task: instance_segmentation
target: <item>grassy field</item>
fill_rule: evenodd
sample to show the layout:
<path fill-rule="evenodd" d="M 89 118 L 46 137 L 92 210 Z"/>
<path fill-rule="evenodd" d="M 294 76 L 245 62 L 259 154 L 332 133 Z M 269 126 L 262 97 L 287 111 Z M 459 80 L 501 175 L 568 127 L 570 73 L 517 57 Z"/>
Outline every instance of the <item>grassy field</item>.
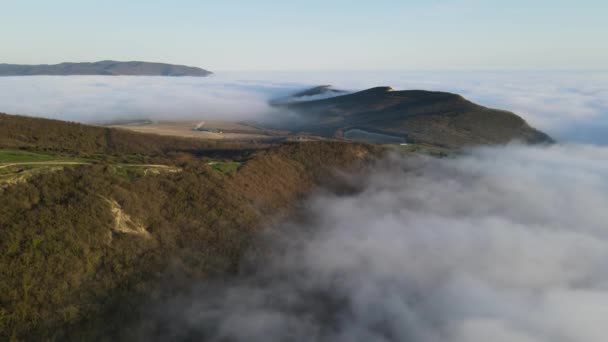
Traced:
<path fill-rule="evenodd" d="M 111 170 L 116 174 L 123 177 L 131 180 L 141 176 L 154 175 L 159 175 L 165 173 L 175 173 L 180 172 L 183 170 L 177 167 L 162 165 L 136 164 L 126 164 L 123 163 L 119 164 L 115 164 L 110 166 Z"/>
<path fill-rule="evenodd" d="M 212 161 L 207 164 L 210 166 L 215 170 L 224 174 L 231 174 L 235 173 L 242 164 L 243 163 L 231 161 Z"/>
<path fill-rule="evenodd" d="M 9 163 L 32 162 L 39 162 L 56 160 L 58 158 L 53 156 L 47 155 L 18 150 L 0 150 L 0 163 Z"/>
<path fill-rule="evenodd" d="M 73 167 L 92 164 L 95 160 L 91 159 L 73 158 L 36 153 L 19 150 L 4 150 L 0 149 L 0 188 L 13 184 L 23 182 L 33 176 L 44 173 L 61 171 L 68 167 Z M 117 163 L 110 165 L 111 170 L 117 174 L 126 178 L 133 179 L 141 176 L 180 172 L 180 168 L 164 165 L 140 164 Z M 223 168 L 227 166 L 219 166 Z"/>
<path fill-rule="evenodd" d="M 287 135 L 287 131 L 279 131 L 267 129 L 262 129 L 252 126 L 244 124 L 225 121 L 179 121 L 171 122 L 166 121 L 162 122 L 150 122 L 142 124 L 121 124 L 111 125 L 107 127 L 119 128 L 142 133 L 149 133 L 161 135 L 202 139 L 213 140 L 220 140 L 224 139 L 229 140 L 256 139 L 271 139 L 276 137 L 277 135 L 282 136 Z M 199 125 L 210 131 L 200 131 L 193 129 Z"/>

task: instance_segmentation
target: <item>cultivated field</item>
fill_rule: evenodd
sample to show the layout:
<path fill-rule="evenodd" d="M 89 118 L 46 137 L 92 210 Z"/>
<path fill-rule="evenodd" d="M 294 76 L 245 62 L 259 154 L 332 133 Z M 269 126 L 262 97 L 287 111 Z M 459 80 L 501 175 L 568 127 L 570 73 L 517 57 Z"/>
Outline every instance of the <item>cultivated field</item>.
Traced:
<path fill-rule="evenodd" d="M 90 165 L 96 162 L 96 159 L 75 158 L 63 157 L 18 150 L 6 150 L 0 149 L 0 189 L 10 185 L 25 182 L 32 177 L 44 173 L 61 171 L 68 167 L 73 167 L 85 165 Z M 139 175 L 157 175 L 163 173 L 170 173 L 181 172 L 180 168 L 166 165 L 150 164 L 140 164 L 114 163 L 107 166 L 115 173 L 130 178 Z M 226 171 L 217 170 L 221 172 L 226 173 Z"/>
<path fill-rule="evenodd" d="M 148 121 L 130 123 L 109 125 L 109 127 L 119 128 L 144 133 L 150 133 L 162 135 L 195 138 L 216 140 L 220 139 L 231 140 L 250 140 L 254 139 L 259 140 L 274 139 L 288 135 L 287 131 L 272 130 L 259 128 L 248 124 L 223 121 L 160 121 L 156 122 Z"/>

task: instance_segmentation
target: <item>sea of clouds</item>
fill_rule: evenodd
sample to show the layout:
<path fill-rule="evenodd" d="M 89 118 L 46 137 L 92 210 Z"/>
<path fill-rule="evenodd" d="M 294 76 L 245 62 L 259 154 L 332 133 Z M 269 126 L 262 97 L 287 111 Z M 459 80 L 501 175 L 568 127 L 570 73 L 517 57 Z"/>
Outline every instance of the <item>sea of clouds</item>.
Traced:
<path fill-rule="evenodd" d="M 267 248 L 272 252 L 255 260 L 253 268 L 236 278 L 219 284 L 199 284 L 190 295 L 172 299 L 161 306 L 157 315 L 145 322 L 154 329 L 141 331 L 142 340 L 184 340 L 200 338 L 215 341 L 402 341 L 429 342 L 606 342 L 605 322 L 608 310 L 608 147 L 568 146 L 531 147 L 512 145 L 507 147 L 480 148 L 454 159 L 391 157 L 379 162 L 364 174 L 348 179 L 360 189 L 352 194 L 319 193 L 307 202 L 307 222 L 289 223 L 269 233 Z"/>
<path fill-rule="evenodd" d="M 263 244 L 272 253 L 245 260 L 244 274 L 220 283 L 192 284 L 192 292 L 153 307 L 142 326 L 133 329 L 142 340 L 188 340 L 200 338 L 222 341 L 318 341 L 513 342 L 606 342 L 605 324 L 608 308 L 608 146 L 608 72 L 394 72 L 226 73 L 204 78 L 120 77 L 0 77 L 0 111 L 95 123 L 126 118 L 255 120 L 279 114 L 267 105 L 267 101 L 313 85 L 332 84 L 337 88 L 352 91 L 388 84 L 397 89 L 420 89 L 452 91 L 482 105 L 513 111 L 558 140 L 560 144 L 540 147 L 515 145 L 476 148 L 456 157 L 442 159 L 394 156 L 378 162 L 363 174 L 345 176 L 359 191 L 347 194 L 321 190 L 305 202 L 305 221 L 289 222 L 269 230 Z"/>
<path fill-rule="evenodd" d="M 376 86 L 389 85 L 396 89 L 422 89 L 455 92 L 479 104 L 512 111 L 522 116 L 532 125 L 548 133 L 558 140 L 608 145 L 608 81 L 608 72 L 581 71 L 577 72 L 522 71 L 426 72 L 342 72 L 329 71 L 323 72 L 222 72 L 206 78 L 177 77 L 62 76 L 0 77 L 0 112 L 30 115 L 93 123 L 136 118 L 147 118 L 158 120 L 200 119 L 253 120 L 281 115 L 267 105 L 268 100 L 316 85 L 330 84 L 339 89 L 354 91 Z"/>

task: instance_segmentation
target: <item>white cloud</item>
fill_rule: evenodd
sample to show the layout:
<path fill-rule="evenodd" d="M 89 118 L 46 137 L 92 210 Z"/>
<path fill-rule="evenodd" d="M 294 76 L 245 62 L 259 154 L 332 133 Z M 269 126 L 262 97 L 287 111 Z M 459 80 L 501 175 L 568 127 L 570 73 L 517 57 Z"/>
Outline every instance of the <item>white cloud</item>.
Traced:
<path fill-rule="evenodd" d="M 497 72 L 485 71 L 467 72 L 460 71 L 442 72 L 226 72 L 207 78 L 119 77 L 90 76 L 76 77 L 0 77 L 0 111 L 89 122 L 128 117 L 216 119 L 256 119 L 272 110 L 266 104 L 268 99 L 311 86 L 330 83 L 339 89 L 358 90 L 381 85 L 389 85 L 396 89 L 422 89 L 448 91 L 458 93 L 479 104 L 512 111 L 522 116 L 532 125 L 546 132 L 561 141 L 608 144 L 608 72 L 535 72 L 531 71 Z"/>
<path fill-rule="evenodd" d="M 351 195 L 322 193 L 312 198 L 308 205 L 308 222 L 283 226 L 269 256 L 257 261 L 257 271 L 216 288 L 201 286 L 195 296 L 167 304 L 171 317 L 164 317 L 175 334 L 182 337 L 194 332 L 214 340 L 370 341 L 465 342 L 505 341 L 516 342 L 605 342 L 605 318 L 608 313 L 608 211 L 608 148 L 585 146 L 563 146 L 541 147 L 508 146 L 500 148 L 481 148 L 454 159 L 437 159 L 393 157 L 379 163 L 363 176 L 354 176 L 349 180 L 361 190 Z"/>
<path fill-rule="evenodd" d="M 236 80 L 218 80 L 213 77 L 202 78 L 132 77 L 85 76 L 71 77 L 38 76 L 34 77 L 0 77 L 0 111 L 11 113 L 31 115 L 86 122 L 98 122 L 123 118 L 180 119 L 214 119 L 237 120 L 255 119 L 267 114 L 273 110 L 267 105 L 267 100 L 274 90 L 273 85 L 265 85 L 258 89 L 246 84 L 241 84 Z"/>

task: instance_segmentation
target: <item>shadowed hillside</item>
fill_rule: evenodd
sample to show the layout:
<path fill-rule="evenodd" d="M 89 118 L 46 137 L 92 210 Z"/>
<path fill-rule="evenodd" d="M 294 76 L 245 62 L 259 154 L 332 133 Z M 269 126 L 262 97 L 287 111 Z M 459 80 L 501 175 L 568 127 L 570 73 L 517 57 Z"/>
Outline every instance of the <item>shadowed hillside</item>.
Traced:
<path fill-rule="evenodd" d="M 487 108 L 471 102 L 456 94 L 418 90 L 394 91 L 389 87 L 377 87 L 355 93 L 320 100 L 288 103 L 279 105 L 298 114 L 296 119 L 281 123 L 282 127 L 327 136 L 348 137 L 350 129 L 387 136 L 388 142 L 395 138 L 410 142 L 424 143 L 449 147 L 457 147 L 470 145 L 507 143 L 512 140 L 519 140 L 529 143 L 543 143 L 553 141 L 549 136 L 529 126 L 522 118 L 511 112 Z"/>

